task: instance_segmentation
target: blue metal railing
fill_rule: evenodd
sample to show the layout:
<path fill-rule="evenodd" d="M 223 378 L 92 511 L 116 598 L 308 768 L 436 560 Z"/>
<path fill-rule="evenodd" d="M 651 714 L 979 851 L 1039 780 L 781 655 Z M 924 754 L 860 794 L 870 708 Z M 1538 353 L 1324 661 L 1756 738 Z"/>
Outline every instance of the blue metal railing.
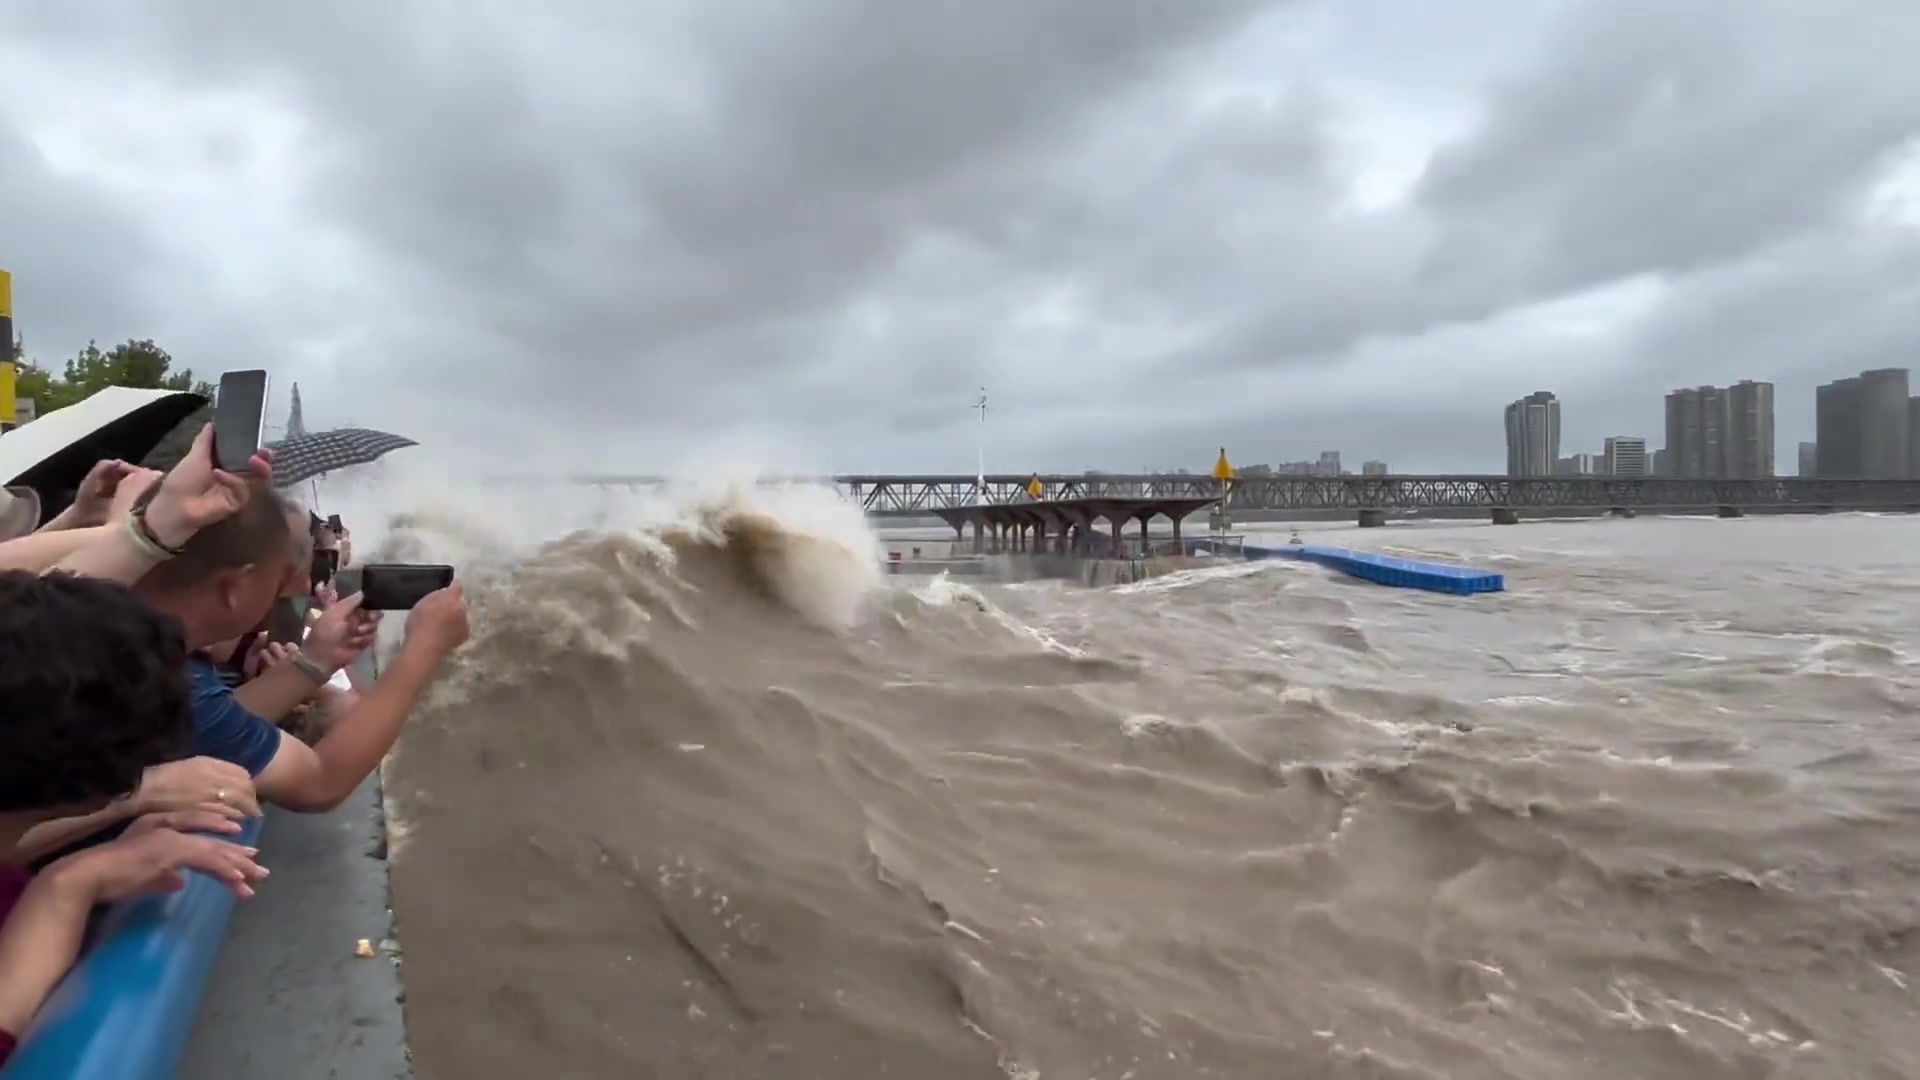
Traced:
<path fill-rule="evenodd" d="M 202 875 L 189 872 L 187 886 L 177 893 L 131 901 L 111 907 L 102 917 L 82 957 L 41 1010 L 0 1078 L 7 1080 L 173 1080 L 190 1035 L 235 902 L 226 887 Z M 236 842 L 257 846 L 260 822 L 250 821 Z"/>

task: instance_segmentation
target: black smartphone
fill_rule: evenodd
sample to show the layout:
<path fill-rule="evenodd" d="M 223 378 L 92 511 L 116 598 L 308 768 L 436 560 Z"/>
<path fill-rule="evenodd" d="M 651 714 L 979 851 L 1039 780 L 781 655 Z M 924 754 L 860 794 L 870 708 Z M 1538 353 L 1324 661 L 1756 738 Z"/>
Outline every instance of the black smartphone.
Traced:
<path fill-rule="evenodd" d="M 321 585 L 334 579 L 337 571 L 339 554 L 337 550 L 320 549 L 313 552 L 310 573 L 310 588 L 317 588 Z"/>
<path fill-rule="evenodd" d="M 417 564 L 376 564 L 360 566 L 360 591 L 363 597 L 361 607 L 366 610 L 410 610 L 425 596 L 451 585 L 454 579 L 454 567 L 447 565 Z"/>
<path fill-rule="evenodd" d="M 264 417 L 269 385 L 268 373 L 260 368 L 227 372 L 221 376 L 216 395 L 214 410 L 214 436 L 216 461 L 220 469 L 234 473 L 246 473 L 251 458 L 259 451 L 264 432 Z"/>

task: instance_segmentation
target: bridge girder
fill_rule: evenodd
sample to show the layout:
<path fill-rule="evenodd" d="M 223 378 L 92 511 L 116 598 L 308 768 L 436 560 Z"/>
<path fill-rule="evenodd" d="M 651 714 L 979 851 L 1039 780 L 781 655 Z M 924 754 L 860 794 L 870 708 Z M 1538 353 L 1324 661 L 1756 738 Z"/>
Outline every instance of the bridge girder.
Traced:
<path fill-rule="evenodd" d="M 1648 510 L 1729 507 L 1743 509 L 1920 509 L 1920 480 L 1866 480 L 1799 478 L 1729 479 L 1457 476 L 1260 476 L 1234 480 L 1228 501 L 1230 509 L 1252 511 L 1396 510 L 1497 508 L 1536 509 Z M 974 477 L 961 475 L 854 475 L 768 479 L 769 483 L 829 484 L 874 517 L 932 516 L 932 511 L 981 504 L 1012 504 L 1028 501 L 1032 474 L 988 475 L 983 501 Z M 1116 498 L 1212 498 L 1220 494 L 1219 482 L 1205 475 L 1040 475 L 1045 500 Z M 576 483 L 617 487 L 658 486 L 666 481 L 656 477 L 579 477 Z"/>

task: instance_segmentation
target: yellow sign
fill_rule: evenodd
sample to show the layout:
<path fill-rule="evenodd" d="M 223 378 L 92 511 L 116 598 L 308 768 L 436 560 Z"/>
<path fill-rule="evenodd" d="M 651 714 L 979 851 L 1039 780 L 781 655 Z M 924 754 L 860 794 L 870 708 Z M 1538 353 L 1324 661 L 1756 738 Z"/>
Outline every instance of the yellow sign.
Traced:
<path fill-rule="evenodd" d="M 1217 480 L 1224 482 L 1230 481 L 1235 478 L 1235 471 L 1230 463 L 1223 446 L 1211 475 Z"/>
<path fill-rule="evenodd" d="M 1037 501 L 1043 500 L 1045 493 L 1044 485 L 1036 472 L 1025 489 L 1030 498 Z"/>
<path fill-rule="evenodd" d="M 0 269 L 0 425 L 10 428 L 17 423 L 14 343 L 15 339 L 12 318 L 11 274 Z"/>

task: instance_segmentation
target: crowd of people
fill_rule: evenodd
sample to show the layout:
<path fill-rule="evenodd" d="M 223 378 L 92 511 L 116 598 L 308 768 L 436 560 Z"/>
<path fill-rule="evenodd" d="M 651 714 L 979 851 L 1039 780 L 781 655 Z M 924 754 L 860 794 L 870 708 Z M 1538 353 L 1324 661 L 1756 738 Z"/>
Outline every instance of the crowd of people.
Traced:
<path fill-rule="evenodd" d="M 338 518 L 321 519 L 273 488 L 271 455 L 263 450 L 240 476 L 216 467 L 210 426 L 165 475 L 112 460 L 96 464 L 68 507 L 44 524 L 31 492 L 11 489 L 0 503 L 0 701 L 11 719 L 0 731 L 0 811 L 0 915 L 0 1064 L 78 957 L 89 917 L 100 904 L 185 888 L 188 874 L 206 874 L 244 900 L 269 875 L 258 850 L 230 840 L 268 803 L 299 813 L 337 808 L 366 781 L 393 746 L 418 699 L 470 630 L 459 583 L 425 597 L 406 616 L 404 640 L 371 683 L 356 675 L 357 663 L 375 640 L 382 613 L 362 610 L 359 594 L 338 595 L 335 579 L 351 561 L 350 535 Z"/>

